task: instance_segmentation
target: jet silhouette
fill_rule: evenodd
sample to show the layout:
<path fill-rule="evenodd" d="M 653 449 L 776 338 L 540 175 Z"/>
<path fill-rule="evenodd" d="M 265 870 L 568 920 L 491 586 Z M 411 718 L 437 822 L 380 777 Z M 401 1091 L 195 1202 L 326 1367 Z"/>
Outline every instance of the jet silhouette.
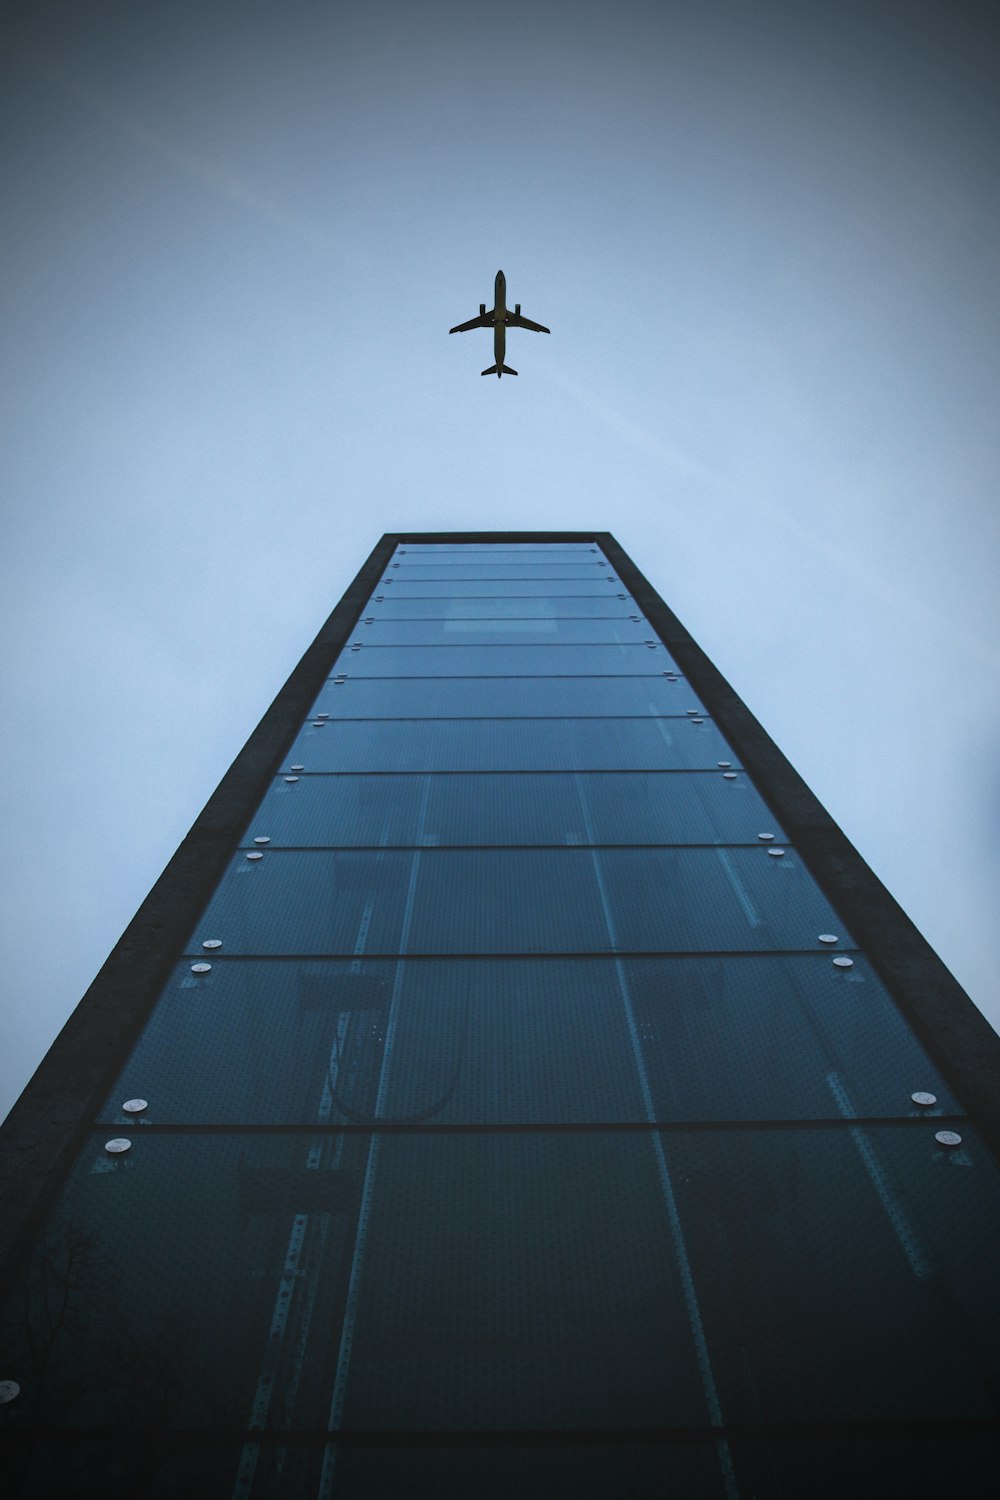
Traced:
<path fill-rule="evenodd" d="M 494 345 L 495 363 L 480 373 L 484 375 L 496 374 L 499 380 L 503 374 L 514 375 L 519 373 L 504 363 L 506 332 L 507 327 L 517 327 L 543 333 L 550 333 L 549 329 L 522 316 L 519 304 L 515 304 L 514 312 L 510 312 L 505 306 L 506 284 L 503 271 L 497 271 L 495 283 L 495 306 L 489 313 L 484 304 L 480 304 L 479 316 L 450 329 L 449 333 L 462 332 L 481 327 L 494 329 Z"/>

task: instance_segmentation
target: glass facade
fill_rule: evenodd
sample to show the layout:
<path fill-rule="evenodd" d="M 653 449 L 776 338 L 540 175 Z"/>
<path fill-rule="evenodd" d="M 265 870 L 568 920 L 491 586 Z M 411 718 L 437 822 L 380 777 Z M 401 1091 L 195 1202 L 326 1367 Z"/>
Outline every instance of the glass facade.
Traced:
<path fill-rule="evenodd" d="M 397 546 L 234 847 L 125 1062 L 96 1111 L 4 1306 L 0 1411 L 7 1493 L 392 1500 L 399 1496 L 782 1500 L 856 1492 L 993 1494 L 1000 1381 L 1000 1175 L 994 1157 L 778 818 L 597 544 L 471 541 Z"/>

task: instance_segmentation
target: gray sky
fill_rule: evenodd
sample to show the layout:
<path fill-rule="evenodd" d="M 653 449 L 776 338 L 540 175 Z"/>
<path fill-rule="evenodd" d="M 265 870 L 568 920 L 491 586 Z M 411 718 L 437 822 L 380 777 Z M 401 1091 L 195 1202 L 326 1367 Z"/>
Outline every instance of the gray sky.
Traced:
<path fill-rule="evenodd" d="M 717 663 L 994 1024 L 1000 1025 L 996 900 L 1000 822 L 998 379 L 1000 112 L 994 7 L 955 0 L 618 0 L 614 3 L 321 3 L 317 0 L 40 0 L 0 9 L 0 151 L 5 225 L 0 255 L 3 556 L 4 982 L 0 1114 L 9 1107 L 283 680 L 384 529 L 610 528 Z M 512 332 L 507 348 L 518 380 L 483 380 L 491 336 L 446 334 L 488 302 L 498 266 L 527 315 L 552 327 L 552 338 Z"/>

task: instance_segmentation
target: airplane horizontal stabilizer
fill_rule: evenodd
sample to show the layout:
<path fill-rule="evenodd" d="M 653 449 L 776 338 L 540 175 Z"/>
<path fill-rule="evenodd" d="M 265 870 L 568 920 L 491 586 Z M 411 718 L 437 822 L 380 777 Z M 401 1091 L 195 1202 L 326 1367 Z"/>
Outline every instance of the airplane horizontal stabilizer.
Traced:
<path fill-rule="evenodd" d="M 516 376 L 518 372 L 505 364 L 499 367 L 496 364 L 482 371 L 481 375 L 497 374 L 499 379 L 502 373 Z"/>

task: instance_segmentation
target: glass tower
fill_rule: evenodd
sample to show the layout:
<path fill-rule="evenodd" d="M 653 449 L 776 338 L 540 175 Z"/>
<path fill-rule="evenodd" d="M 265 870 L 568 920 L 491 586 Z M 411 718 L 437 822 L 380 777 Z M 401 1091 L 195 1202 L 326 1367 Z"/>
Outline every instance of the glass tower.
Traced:
<path fill-rule="evenodd" d="M 7 1494 L 383 1500 L 404 1496 L 795 1500 L 829 1493 L 993 1495 L 1000 1375 L 997 1040 L 727 685 L 609 536 L 385 537 L 257 731 L 15 1110 L 3 1135 L 12 1203 L 0 1354 L 0 1426 Z"/>

